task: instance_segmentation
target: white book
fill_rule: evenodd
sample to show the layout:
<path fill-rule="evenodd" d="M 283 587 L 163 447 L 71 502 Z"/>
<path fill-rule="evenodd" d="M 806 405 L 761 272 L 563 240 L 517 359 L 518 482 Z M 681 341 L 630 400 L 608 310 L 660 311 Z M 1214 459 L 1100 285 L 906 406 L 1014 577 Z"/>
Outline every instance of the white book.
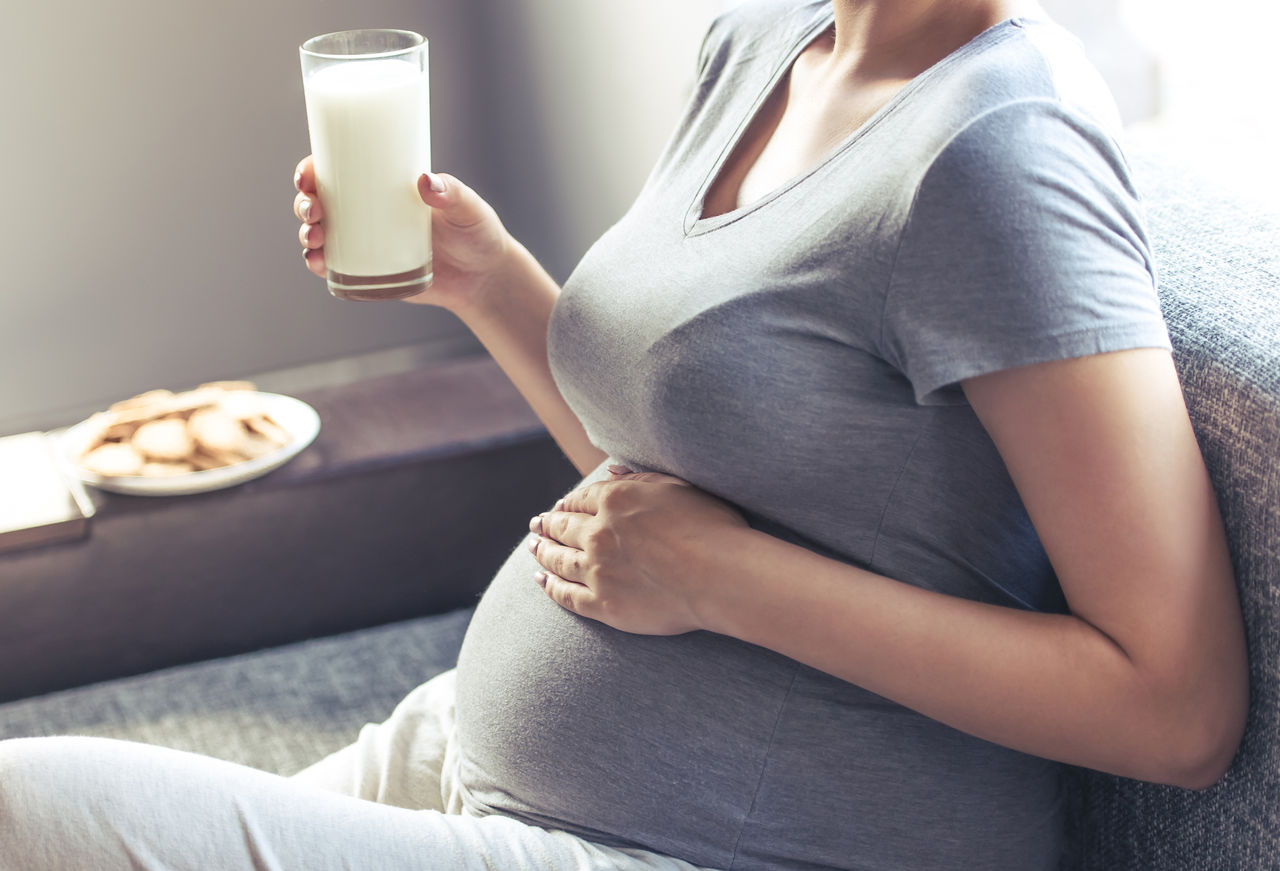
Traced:
<path fill-rule="evenodd" d="M 94 507 L 81 483 L 64 474 L 55 455 L 53 442 L 41 431 L 0 438 L 0 553 L 37 545 L 76 539 L 87 535 Z"/>

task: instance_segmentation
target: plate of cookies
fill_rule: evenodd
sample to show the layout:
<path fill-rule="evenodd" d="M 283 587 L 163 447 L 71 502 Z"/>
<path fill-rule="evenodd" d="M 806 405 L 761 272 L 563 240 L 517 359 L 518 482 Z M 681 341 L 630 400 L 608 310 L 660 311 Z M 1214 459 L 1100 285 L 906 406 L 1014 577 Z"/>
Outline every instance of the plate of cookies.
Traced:
<path fill-rule="evenodd" d="M 261 476 L 285 464 L 315 439 L 320 427 L 319 416 L 309 405 L 292 397 L 258 391 L 252 381 L 209 382 L 189 391 L 151 390 L 115 404 L 64 431 L 58 438 L 62 458 L 74 476 L 100 489 L 134 495 L 188 495 L 234 486 Z"/>

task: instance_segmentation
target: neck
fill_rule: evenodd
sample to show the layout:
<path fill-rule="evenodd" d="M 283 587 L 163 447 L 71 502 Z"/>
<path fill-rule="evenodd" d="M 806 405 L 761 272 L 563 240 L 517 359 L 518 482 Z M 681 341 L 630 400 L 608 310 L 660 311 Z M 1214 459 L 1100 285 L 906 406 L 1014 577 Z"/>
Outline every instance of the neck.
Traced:
<path fill-rule="evenodd" d="M 1028 4 L 1012 0 L 833 0 L 834 20 L 831 61 L 833 68 L 856 74 L 913 75 L 1000 21 L 1026 10 Z"/>

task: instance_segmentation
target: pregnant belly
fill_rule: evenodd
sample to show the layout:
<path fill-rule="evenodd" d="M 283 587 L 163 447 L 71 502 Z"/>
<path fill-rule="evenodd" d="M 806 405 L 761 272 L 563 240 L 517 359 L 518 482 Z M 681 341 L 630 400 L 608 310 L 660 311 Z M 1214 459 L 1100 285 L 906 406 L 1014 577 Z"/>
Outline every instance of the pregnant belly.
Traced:
<path fill-rule="evenodd" d="M 562 610 L 531 579 L 538 567 L 532 556 L 519 547 L 498 573 L 477 609 L 459 657 L 457 711 L 462 783 L 473 810 L 505 813 L 539 825 L 567 829 L 604 843 L 670 851 L 696 843 L 720 846 L 695 862 L 712 865 L 728 857 L 741 820 L 748 812 L 779 707 L 796 664 L 768 651 L 708 633 L 655 637 L 626 634 Z"/>
<path fill-rule="evenodd" d="M 471 812 L 502 814 L 613 846 L 638 846 L 711 867 L 812 863 L 820 867 L 900 867 L 967 868 L 978 854 L 989 868 L 1050 868 L 1057 848 L 1058 792 L 1056 768 L 1044 762 L 973 739 L 876 696 L 755 646 L 705 632 L 658 638 L 623 633 L 565 611 L 548 599 L 532 579 L 538 564 L 519 546 L 501 569 L 476 610 L 458 661 L 457 730 L 463 798 Z M 922 843 L 943 845 L 936 855 L 921 855 Z"/>

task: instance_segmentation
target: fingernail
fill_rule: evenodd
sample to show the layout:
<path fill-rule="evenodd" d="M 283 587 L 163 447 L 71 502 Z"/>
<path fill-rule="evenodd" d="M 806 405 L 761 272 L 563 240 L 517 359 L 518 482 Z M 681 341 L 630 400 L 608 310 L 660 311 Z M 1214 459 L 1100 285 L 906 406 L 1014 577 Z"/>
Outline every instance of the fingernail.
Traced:
<path fill-rule="evenodd" d="M 303 221 L 309 223 L 311 210 L 311 201 L 308 199 L 304 199 L 300 205 L 299 212 Z"/>
<path fill-rule="evenodd" d="M 559 499 L 554 506 L 554 510 L 559 511 L 563 511 L 565 503 L 563 499 Z"/>
<path fill-rule="evenodd" d="M 296 188 L 300 190 L 300 186 L 302 175 L 301 171 L 299 170 L 295 172 L 293 181 Z"/>
<path fill-rule="evenodd" d="M 446 188 L 444 181 L 440 176 L 430 172 L 427 172 L 422 175 L 427 179 L 430 190 L 436 193 L 443 193 Z"/>
<path fill-rule="evenodd" d="M 526 538 L 525 545 L 527 550 L 536 555 L 537 550 L 540 539 L 537 535 L 531 535 Z"/>
<path fill-rule="evenodd" d="M 633 471 L 626 467 L 618 465 L 609 465 L 607 468 L 610 474 L 619 475 L 629 474 Z"/>
<path fill-rule="evenodd" d="M 545 572 L 539 571 L 534 575 L 534 579 L 537 584 L 541 587 L 545 587 L 547 580 L 547 576 Z"/>
<path fill-rule="evenodd" d="M 532 532 L 541 534 L 542 530 L 542 515 L 535 515 L 530 521 L 529 528 Z"/>

